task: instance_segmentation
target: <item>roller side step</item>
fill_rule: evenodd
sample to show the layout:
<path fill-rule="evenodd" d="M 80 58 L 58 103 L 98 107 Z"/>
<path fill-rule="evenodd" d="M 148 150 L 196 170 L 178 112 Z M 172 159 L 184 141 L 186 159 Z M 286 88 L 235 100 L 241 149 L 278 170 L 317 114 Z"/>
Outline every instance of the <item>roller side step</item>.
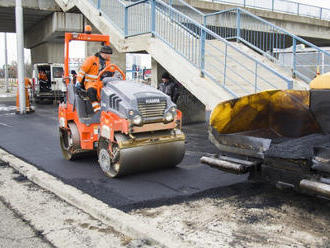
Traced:
<path fill-rule="evenodd" d="M 228 172 L 235 174 L 244 174 L 249 172 L 251 168 L 256 166 L 257 162 L 250 161 L 244 160 L 239 159 L 226 156 L 219 156 L 219 158 L 213 158 L 204 156 L 200 158 L 200 162 L 208 165 L 211 167 Z"/>

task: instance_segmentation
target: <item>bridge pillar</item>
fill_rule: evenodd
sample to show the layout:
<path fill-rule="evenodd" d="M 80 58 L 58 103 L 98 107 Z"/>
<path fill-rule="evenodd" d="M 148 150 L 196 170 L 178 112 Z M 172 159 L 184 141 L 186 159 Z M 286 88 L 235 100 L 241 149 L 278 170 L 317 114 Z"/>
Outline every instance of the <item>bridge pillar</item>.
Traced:
<path fill-rule="evenodd" d="M 151 57 L 152 77 L 151 82 L 151 86 L 157 88 L 159 83 L 161 80 L 161 75 L 166 71 L 156 60 Z"/>
<path fill-rule="evenodd" d="M 203 104 L 192 94 L 177 80 L 173 78 L 175 82 L 177 82 L 179 86 L 179 90 L 180 94 L 177 104 L 178 109 L 183 112 L 183 124 L 188 124 L 201 122 L 205 122 L 206 118 L 206 112 L 205 105 Z M 157 61 L 152 58 L 152 80 L 151 85 L 154 87 L 158 87 L 158 85 L 161 81 L 162 74 L 166 71 Z"/>
<path fill-rule="evenodd" d="M 60 42 L 49 42 L 42 44 L 35 47 L 31 48 L 31 62 L 32 64 L 41 63 L 59 63 L 63 64 L 64 62 L 64 46 L 63 42 L 59 43 Z"/>
<path fill-rule="evenodd" d="M 37 63 L 64 63 L 64 32 L 83 32 L 83 18 L 82 14 L 72 13 L 55 12 L 45 18 L 36 25 L 25 31 L 24 38 L 25 36 L 24 44 L 24 48 L 31 48 L 31 60 L 32 64 Z"/>

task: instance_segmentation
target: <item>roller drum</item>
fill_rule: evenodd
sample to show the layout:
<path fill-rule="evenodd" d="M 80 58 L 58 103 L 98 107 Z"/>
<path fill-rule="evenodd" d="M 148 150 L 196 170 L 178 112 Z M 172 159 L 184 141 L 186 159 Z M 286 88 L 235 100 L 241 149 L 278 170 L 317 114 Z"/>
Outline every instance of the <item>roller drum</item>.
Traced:
<path fill-rule="evenodd" d="M 137 173 L 138 172 L 168 168 L 173 168 L 182 161 L 185 152 L 184 141 L 176 141 L 172 142 L 156 144 L 153 144 L 135 147 L 120 149 L 119 161 L 120 167 L 118 172 L 118 176 L 120 176 Z"/>

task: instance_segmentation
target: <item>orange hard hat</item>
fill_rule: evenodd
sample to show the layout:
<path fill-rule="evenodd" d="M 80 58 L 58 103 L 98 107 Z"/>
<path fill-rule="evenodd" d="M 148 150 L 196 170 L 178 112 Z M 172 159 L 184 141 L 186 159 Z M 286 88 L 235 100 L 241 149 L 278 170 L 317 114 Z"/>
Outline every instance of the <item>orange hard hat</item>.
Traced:
<path fill-rule="evenodd" d="M 92 31 L 92 27 L 90 25 L 86 25 L 85 28 L 85 33 L 90 34 Z"/>

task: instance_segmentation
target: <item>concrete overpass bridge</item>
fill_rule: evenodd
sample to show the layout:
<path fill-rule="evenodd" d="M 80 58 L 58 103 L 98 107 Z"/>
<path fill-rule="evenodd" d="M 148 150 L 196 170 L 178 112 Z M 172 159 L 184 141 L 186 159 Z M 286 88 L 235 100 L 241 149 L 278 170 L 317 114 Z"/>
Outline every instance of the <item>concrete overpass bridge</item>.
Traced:
<path fill-rule="evenodd" d="M 247 0 L 214 0 L 210 1 L 200 0 L 186 0 L 187 3 L 199 10 L 205 13 L 213 13 L 217 11 L 226 10 L 234 8 L 243 8 L 251 13 L 268 21 L 282 28 L 319 46 L 330 46 L 330 9 L 320 7 L 310 4 L 306 4 L 298 3 L 294 1 L 282 0 L 251 1 Z M 172 0 L 173 5 L 181 5 L 180 1 Z"/>
<path fill-rule="evenodd" d="M 79 13 L 64 13 L 54 0 L 26 0 L 22 2 L 22 6 L 24 9 L 23 15 L 24 23 L 24 47 L 31 49 L 31 59 L 32 63 L 52 62 L 55 63 L 63 63 L 64 39 L 64 32 L 68 31 L 77 32 L 82 32 L 84 25 L 84 17 Z M 10 1 L 0 0 L 0 32 L 15 32 L 15 1 Z"/>

